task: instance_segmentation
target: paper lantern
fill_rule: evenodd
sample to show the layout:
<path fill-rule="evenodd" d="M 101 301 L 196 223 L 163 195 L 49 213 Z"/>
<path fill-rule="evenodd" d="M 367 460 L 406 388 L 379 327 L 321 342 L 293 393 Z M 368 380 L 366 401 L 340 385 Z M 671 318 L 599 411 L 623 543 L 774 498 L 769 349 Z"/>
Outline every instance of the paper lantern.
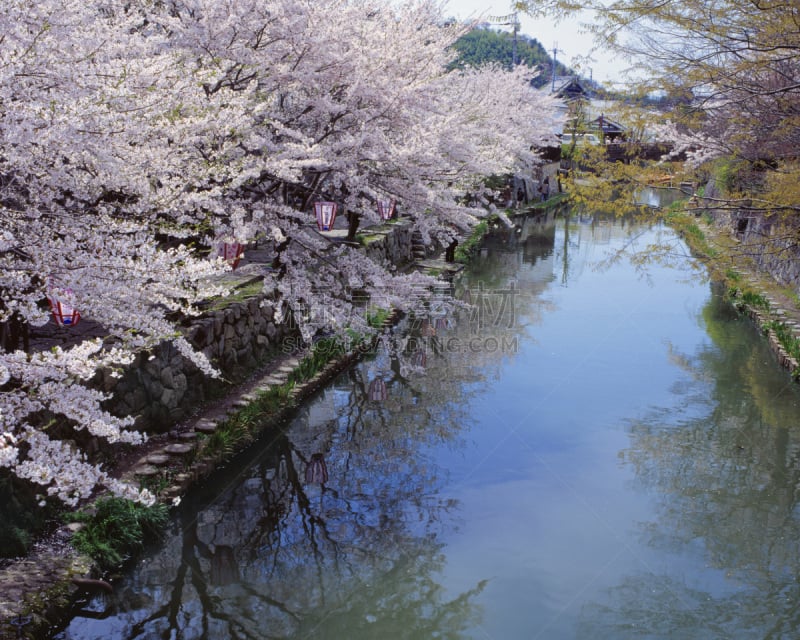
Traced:
<path fill-rule="evenodd" d="M 218 241 L 216 246 L 217 256 L 225 260 L 230 265 L 232 269 L 236 269 L 243 255 L 245 245 L 234 241 Z"/>
<path fill-rule="evenodd" d="M 392 218 L 394 214 L 395 206 L 395 200 L 377 200 L 377 208 L 380 215 L 383 220 L 388 220 Z"/>
<path fill-rule="evenodd" d="M 49 278 L 47 297 L 54 319 L 59 326 L 76 326 L 80 320 L 81 316 L 79 312 L 72 304 L 73 293 L 71 289 L 62 287 L 57 284 L 53 278 Z"/>
<path fill-rule="evenodd" d="M 322 453 L 316 453 L 311 455 L 311 458 L 305 470 L 305 479 L 308 484 L 323 484 L 328 481 L 328 473 L 326 464 Z"/>
<path fill-rule="evenodd" d="M 388 390 L 385 381 L 381 378 L 375 378 L 370 384 L 368 390 L 369 401 L 381 402 L 386 400 L 388 396 Z"/>
<path fill-rule="evenodd" d="M 328 231 L 332 229 L 335 220 L 337 209 L 337 204 L 333 202 L 320 201 L 314 203 L 317 224 L 320 231 Z"/>

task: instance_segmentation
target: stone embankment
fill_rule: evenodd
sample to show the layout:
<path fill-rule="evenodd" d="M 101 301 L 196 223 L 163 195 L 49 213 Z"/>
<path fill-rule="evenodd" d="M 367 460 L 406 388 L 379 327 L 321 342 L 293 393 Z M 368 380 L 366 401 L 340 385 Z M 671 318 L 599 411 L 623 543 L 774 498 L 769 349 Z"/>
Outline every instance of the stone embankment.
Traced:
<path fill-rule="evenodd" d="M 239 410 L 253 402 L 260 393 L 285 385 L 300 361 L 295 351 L 299 341 L 289 314 L 276 314 L 273 297 L 262 292 L 260 285 L 269 258 L 256 251 L 248 252 L 249 261 L 231 276 L 235 301 L 228 301 L 218 309 L 211 309 L 186 327 L 185 336 L 198 349 L 204 352 L 222 371 L 225 382 L 207 378 L 167 343 L 137 358 L 120 379 L 100 373 L 96 383 L 114 396 L 107 406 L 111 412 L 136 416 L 136 427 L 153 435 L 133 459 L 120 459 L 112 473 L 138 484 L 160 479 L 159 498 L 166 502 L 178 499 L 194 483 L 210 474 L 221 460 L 213 457 L 198 457 L 199 443 Z M 77 553 L 69 543 L 76 525 L 67 525 L 36 545 L 27 557 L 0 565 L 0 639 L 46 637 L 67 613 L 71 602 L 84 590 L 109 588 L 87 558 Z M 415 259 L 427 259 L 442 249 L 435 245 L 421 245 L 408 220 L 403 220 L 368 231 L 364 241 L 365 251 L 378 262 L 410 268 Z M 288 415 L 299 401 L 360 356 L 353 351 L 326 366 L 311 379 L 294 386 L 281 415 Z M 392 315 L 385 323 L 388 328 L 396 319 Z"/>
<path fill-rule="evenodd" d="M 747 305 L 742 305 L 748 315 L 765 334 L 779 364 L 797 379 L 800 372 L 798 360 L 790 354 L 772 327 L 777 323 L 784 327 L 788 336 L 800 342 L 800 303 L 797 293 L 797 284 L 800 280 L 800 259 L 793 259 L 794 240 L 789 247 L 787 239 L 796 236 L 794 232 L 788 234 L 786 228 L 763 216 L 755 216 L 750 212 L 725 209 L 703 208 L 711 223 L 702 225 L 704 234 L 708 240 L 740 276 L 742 281 L 730 284 L 759 295 L 769 304 L 766 308 Z M 710 198 L 719 197 L 713 182 L 706 185 L 705 195 Z M 785 224 L 795 224 L 791 220 Z"/>

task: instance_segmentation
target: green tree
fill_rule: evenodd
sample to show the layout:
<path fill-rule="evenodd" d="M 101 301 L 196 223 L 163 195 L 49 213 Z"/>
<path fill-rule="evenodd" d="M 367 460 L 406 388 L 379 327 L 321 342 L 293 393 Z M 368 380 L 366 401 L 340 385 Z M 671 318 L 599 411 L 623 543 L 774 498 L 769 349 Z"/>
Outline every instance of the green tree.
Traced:
<path fill-rule="evenodd" d="M 512 35 L 506 32 L 500 32 L 489 29 L 476 28 L 462 36 L 454 43 L 453 48 L 457 53 L 457 58 L 451 63 L 451 68 L 478 67 L 494 63 L 499 64 L 508 69 L 512 66 L 514 44 Z M 533 81 L 535 86 L 540 87 L 546 85 L 552 71 L 552 59 L 543 46 L 536 39 L 523 35 L 517 35 L 517 63 L 541 70 L 540 75 Z M 556 75 L 569 75 L 575 72 L 556 61 Z"/>
<path fill-rule="evenodd" d="M 571 0 L 530 0 L 523 10 L 534 17 L 544 15 L 572 22 L 589 13 L 593 20 L 584 26 L 599 47 L 610 48 L 630 63 L 629 88 L 633 94 L 665 96 L 656 117 L 669 125 L 662 127 L 662 138 L 672 142 L 674 157 L 686 158 L 685 169 L 695 174 L 682 179 L 692 183 L 710 181 L 699 209 L 711 211 L 717 220 L 738 224 L 742 242 L 738 251 L 743 255 L 757 255 L 759 262 L 769 261 L 772 274 L 783 274 L 788 261 L 795 261 L 800 245 L 800 163 L 797 152 L 800 140 L 800 3 L 788 0 L 613 0 L 587 0 L 578 4 Z M 636 178 L 633 187 L 647 180 Z M 788 284 L 794 276 L 787 275 L 783 282 Z"/>

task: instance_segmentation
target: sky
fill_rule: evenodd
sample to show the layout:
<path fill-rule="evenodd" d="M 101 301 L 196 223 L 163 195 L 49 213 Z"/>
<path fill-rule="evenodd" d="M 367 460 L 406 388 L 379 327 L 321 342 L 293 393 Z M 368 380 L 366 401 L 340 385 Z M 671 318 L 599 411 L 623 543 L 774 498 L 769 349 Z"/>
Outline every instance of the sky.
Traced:
<path fill-rule="evenodd" d="M 558 49 L 556 57 L 558 61 L 578 71 L 581 75 L 601 83 L 618 81 L 620 72 L 626 67 L 624 62 L 615 58 L 607 51 L 593 53 L 591 37 L 581 31 L 580 22 L 589 20 L 591 15 L 586 13 L 579 19 L 558 23 L 549 20 L 535 19 L 521 13 L 517 15 L 521 23 L 520 34 L 534 38 L 542 44 L 552 58 L 554 46 Z M 445 6 L 444 16 L 458 18 L 464 20 L 473 18 L 510 15 L 512 0 L 448 0 Z M 594 59 L 590 62 L 580 60 L 585 57 L 591 55 Z M 511 32 L 510 25 L 498 28 Z"/>

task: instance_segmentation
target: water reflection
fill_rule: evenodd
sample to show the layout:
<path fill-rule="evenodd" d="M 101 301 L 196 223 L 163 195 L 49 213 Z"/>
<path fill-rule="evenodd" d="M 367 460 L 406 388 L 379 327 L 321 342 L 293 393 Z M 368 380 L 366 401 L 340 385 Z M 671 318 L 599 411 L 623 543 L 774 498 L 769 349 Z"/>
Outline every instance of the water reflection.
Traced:
<path fill-rule="evenodd" d="M 236 461 L 247 470 L 236 478 L 216 478 L 217 483 L 237 482 L 217 495 L 212 487 L 184 502 L 162 550 L 148 557 L 108 600 L 97 600 L 68 628 L 64 638 L 224 638 L 329 637 L 368 638 L 413 629 L 414 634 L 436 630 L 452 637 L 476 614 L 470 602 L 481 586 L 445 601 L 429 575 L 441 567 L 441 544 L 437 540 L 439 529 L 452 521 L 452 505 L 436 497 L 437 469 L 419 457 L 414 445 L 414 432 L 382 424 L 378 418 L 363 415 L 338 432 L 342 412 L 325 410 L 325 406 L 354 410 L 352 389 L 330 389 L 297 423 L 291 433 L 278 434 L 257 459 Z M 392 590 L 381 588 L 390 574 Z"/>
<path fill-rule="evenodd" d="M 552 278 L 552 251 L 555 223 L 552 215 L 526 220 L 491 240 L 496 246 L 481 259 L 490 265 L 494 278 L 464 279 L 441 294 L 469 300 L 470 305 L 453 311 L 433 303 L 428 316 L 411 317 L 381 336 L 374 353 L 309 402 L 285 431 L 272 435 L 260 450 L 240 457 L 208 485 L 183 501 L 163 547 L 143 560 L 110 597 L 89 601 L 59 637 L 64 639 L 117 638 L 373 638 L 378 637 L 461 638 L 482 619 L 482 609 L 475 601 L 485 588 L 487 578 L 479 578 L 456 594 L 442 587 L 433 576 L 444 567 L 443 537 L 459 528 L 458 502 L 441 491 L 449 473 L 429 453 L 442 445 L 454 452 L 465 446 L 464 436 L 474 424 L 468 402 L 515 352 L 519 336 L 539 317 L 535 299 Z"/>
<path fill-rule="evenodd" d="M 775 364 L 759 335 L 704 284 L 688 281 L 689 264 L 684 255 L 678 271 L 651 263 L 646 280 L 637 273 L 636 250 L 665 242 L 680 248 L 680 240 L 662 227 L 613 218 L 545 215 L 520 219 L 488 239 L 486 249 L 456 282 L 440 292 L 471 304 L 458 310 L 440 303 L 383 334 L 374 354 L 343 374 L 299 411 L 294 421 L 183 501 L 166 542 L 116 585 L 116 593 L 89 602 L 59 638 L 454 638 L 784 638 L 797 634 L 800 523 L 796 496 L 800 480 L 800 398 L 795 384 Z"/>
<path fill-rule="evenodd" d="M 717 574 L 688 584 L 665 572 L 631 576 L 608 592 L 607 602 L 585 605 L 583 628 L 621 638 L 641 638 L 643 631 L 663 638 L 796 638 L 800 630 L 800 524 L 798 517 L 798 489 L 800 482 L 800 437 L 798 421 L 800 396 L 796 385 L 777 367 L 765 341 L 754 340 L 752 326 L 737 318 L 718 290 L 702 312 L 712 344 L 692 355 L 673 348 L 672 360 L 688 374 L 690 383 L 672 387 L 679 402 L 668 411 L 655 411 L 630 425 L 630 445 L 620 456 L 635 472 L 637 483 L 658 499 L 656 519 L 639 524 L 644 543 L 653 550 L 678 557 L 690 551 Z"/>

